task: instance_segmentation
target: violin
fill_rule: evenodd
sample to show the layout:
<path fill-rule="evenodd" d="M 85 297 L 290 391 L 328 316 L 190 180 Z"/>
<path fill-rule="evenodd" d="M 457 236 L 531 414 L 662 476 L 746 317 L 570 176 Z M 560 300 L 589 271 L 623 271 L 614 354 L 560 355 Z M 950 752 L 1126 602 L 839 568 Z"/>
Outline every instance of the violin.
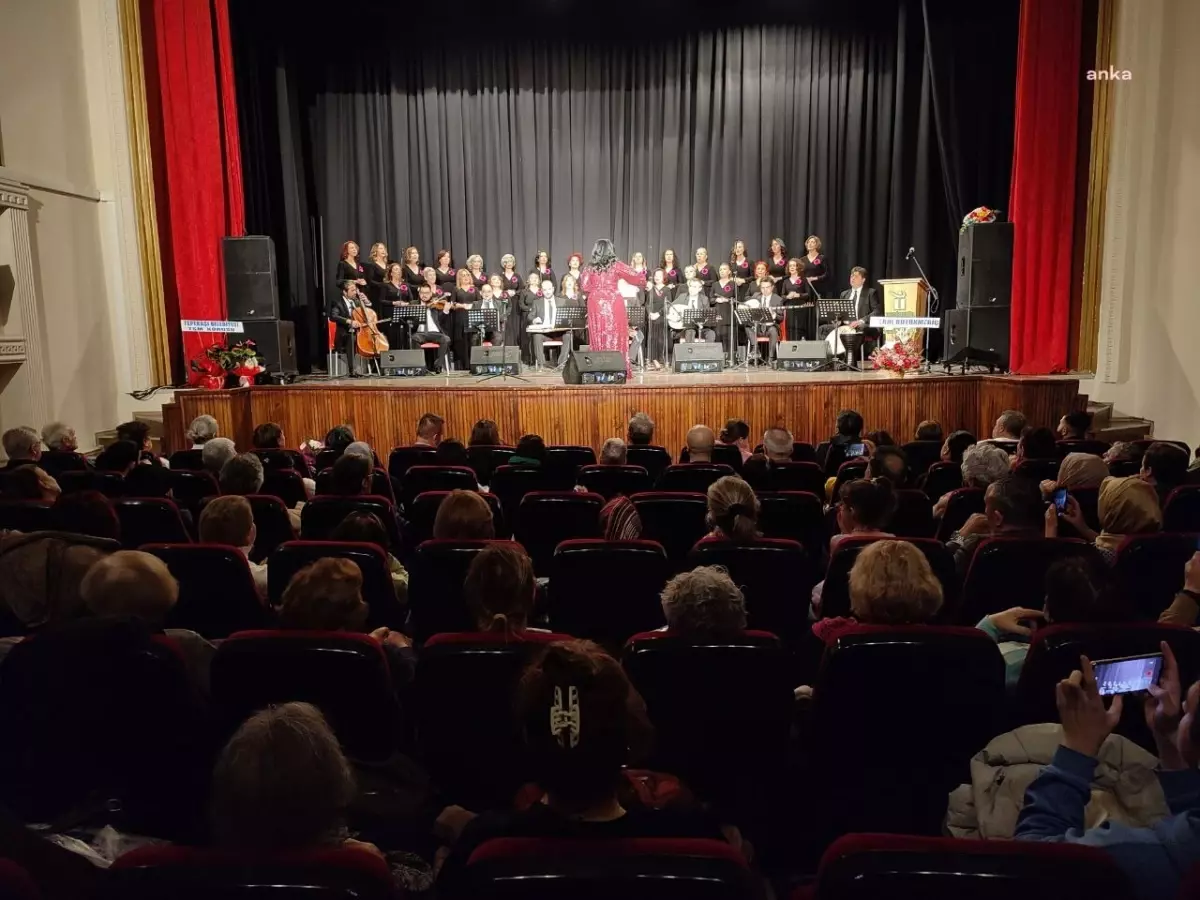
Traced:
<path fill-rule="evenodd" d="M 366 357 L 377 357 L 379 353 L 388 351 L 390 347 L 388 340 L 378 328 L 378 317 L 374 310 L 370 307 L 359 305 L 353 310 L 351 318 L 362 326 L 356 331 L 356 342 L 358 353 Z"/>

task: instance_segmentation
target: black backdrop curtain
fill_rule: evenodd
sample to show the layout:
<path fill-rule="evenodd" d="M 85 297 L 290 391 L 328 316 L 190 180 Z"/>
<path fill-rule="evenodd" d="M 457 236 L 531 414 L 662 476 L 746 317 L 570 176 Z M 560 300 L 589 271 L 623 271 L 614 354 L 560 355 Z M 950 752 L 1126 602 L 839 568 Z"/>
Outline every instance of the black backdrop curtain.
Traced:
<path fill-rule="evenodd" d="M 583 4 L 558 4 L 552 17 L 537 3 L 537 29 L 521 27 L 520 3 L 502 20 L 477 19 L 473 30 L 451 23 L 399 21 L 384 7 L 364 6 L 350 43 L 331 41 L 332 20 L 270 15 L 262 0 L 234 0 L 232 6 L 249 230 L 276 237 L 284 303 L 305 333 L 309 359 L 324 358 L 321 308 L 342 241 L 386 242 L 393 256 L 412 243 L 429 264 L 438 248 L 450 248 L 456 265 L 478 252 L 491 272 L 508 251 L 527 272 L 538 248 L 548 249 L 560 273 L 571 250 L 587 252 L 597 237 L 612 237 L 624 257 L 640 249 L 653 264 L 669 246 L 687 261 L 703 245 L 716 263 L 727 258 L 734 238 L 745 239 L 751 257 L 762 258 L 773 235 L 784 238 L 792 255 L 801 255 L 807 234 L 820 234 L 832 264 L 829 289 L 844 289 L 850 265 L 865 265 L 874 279 L 914 274 L 905 252 L 918 246 L 933 281 L 951 298 L 957 220 L 974 205 L 1002 203 L 1008 188 L 1014 82 L 976 62 L 981 49 L 954 41 L 957 19 L 971 16 L 945 0 L 764 7 L 762 20 L 721 28 L 661 24 L 614 11 L 612 24 L 594 35 Z M 964 146 L 962 118 L 981 108 L 1007 140 Z M 991 45 L 990 54 L 1015 58 L 1016 2 L 1003 0 L 991 16 L 1011 22 L 1012 47 Z"/>

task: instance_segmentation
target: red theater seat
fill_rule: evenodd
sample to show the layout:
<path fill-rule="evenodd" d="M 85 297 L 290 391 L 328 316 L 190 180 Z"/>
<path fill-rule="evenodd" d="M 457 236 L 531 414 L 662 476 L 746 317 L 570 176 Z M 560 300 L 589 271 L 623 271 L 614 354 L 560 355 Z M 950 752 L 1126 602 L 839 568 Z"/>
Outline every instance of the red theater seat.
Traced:
<path fill-rule="evenodd" d="M 605 502 L 602 495 L 569 491 L 538 491 L 525 494 L 521 502 L 514 525 L 514 537 L 525 547 L 539 576 L 548 576 L 555 549 L 562 540 L 600 538 L 599 514 Z"/>
<path fill-rule="evenodd" d="M 368 630 L 384 626 L 396 629 L 402 628 L 405 621 L 405 611 L 397 601 L 386 554 L 383 549 L 374 544 L 358 542 L 318 541 L 288 541 L 278 547 L 270 559 L 268 569 L 268 588 L 271 605 L 276 606 L 281 604 L 284 592 L 296 573 L 319 559 L 331 557 L 348 559 L 357 565 L 363 577 L 362 595 L 369 608 Z"/>
<path fill-rule="evenodd" d="M 151 543 L 141 548 L 163 560 L 179 584 L 179 599 L 169 614 L 167 622 L 169 627 L 193 630 L 209 639 L 221 639 L 238 630 L 267 627 L 275 622 L 273 612 L 259 599 L 247 561 L 238 548 L 214 544 L 191 544 Z"/>
<path fill-rule="evenodd" d="M 631 499 L 638 513 L 642 526 L 642 539 L 654 541 L 662 545 L 674 566 L 681 568 L 685 565 L 692 547 L 710 531 L 706 521 L 707 509 L 707 499 L 703 493 L 664 492 L 655 491 L 634 495 Z"/>
<path fill-rule="evenodd" d="M 663 624 L 660 594 L 671 573 L 670 563 L 662 546 L 652 541 L 610 541 L 591 539 L 563 541 L 556 549 L 551 568 L 549 605 L 551 621 L 556 629 L 617 648 L 631 635 Z"/>
<path fill-rule="evenodd" d="M 689 556 L 689 565 L 722 566 L 744 593 L 749 628 L 775 633 L 789 641 L 798 638 L 807 628 L 808 601 L 817 577 L 816 568 L 801 545 L 794 541 L 764 538 L 746 542 L 735 542 L 722 537 L 704 537 L 694 546 Z"/>

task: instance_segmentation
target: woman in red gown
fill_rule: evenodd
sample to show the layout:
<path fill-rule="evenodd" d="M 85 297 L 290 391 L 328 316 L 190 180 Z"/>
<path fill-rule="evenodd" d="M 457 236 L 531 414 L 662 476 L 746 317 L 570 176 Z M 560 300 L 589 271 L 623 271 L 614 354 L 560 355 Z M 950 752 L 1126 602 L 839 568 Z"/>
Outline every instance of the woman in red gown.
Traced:
<path fill-rule="evenodd" d="M 625 362 L 627 380 L 632 378 L 628 355 L 629 339 L 629 327 L 624 299 L 618 289 L 618 281 L 623 280 L 636 286 L 645 276 L 617 258 L 612 241 L 607 239 L 600 239 L 595 243 L 589 264 L 582 270 L 580 287 L 587 297 L 589 341 L 593 351 L 619 351 Z"/>

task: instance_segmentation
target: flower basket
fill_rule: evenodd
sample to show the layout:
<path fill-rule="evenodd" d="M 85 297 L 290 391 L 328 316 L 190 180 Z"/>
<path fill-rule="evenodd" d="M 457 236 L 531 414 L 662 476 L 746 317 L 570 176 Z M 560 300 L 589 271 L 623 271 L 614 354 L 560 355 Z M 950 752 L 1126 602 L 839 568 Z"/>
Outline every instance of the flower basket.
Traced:
<path fill-rule="evenodd" d="M 264 368 L 259 360 L 254 342 L 249 340 L 236 343 L 228 348 L 220 344 L 211 345 L 189 363 L 189 386 L 210 390 L 248 386 Z"/>
<path fill-rule="evenodd" d="M 872 369 L 886 372 L 893 377 L 901 378 L 908 374 L 919 370 L 923 362 L 923 356 L 919 346 L 915 342 L 897 341 L 890 345 L 886 344 L 879 347 L 871 354 L 870 361 Z"/>

